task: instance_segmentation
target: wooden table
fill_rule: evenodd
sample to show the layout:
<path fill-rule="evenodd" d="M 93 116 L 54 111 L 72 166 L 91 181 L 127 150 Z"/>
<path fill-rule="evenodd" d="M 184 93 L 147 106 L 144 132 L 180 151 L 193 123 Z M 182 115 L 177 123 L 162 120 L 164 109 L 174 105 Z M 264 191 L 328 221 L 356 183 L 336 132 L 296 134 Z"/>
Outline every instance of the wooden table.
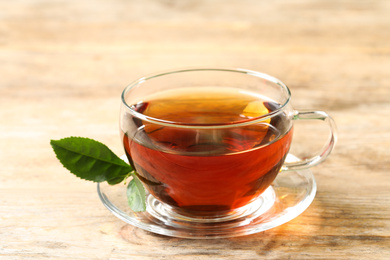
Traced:
<path fill-rule="evenodd" d="M 29 1 L 0 1 L 0 259 L 390 259 L 390 181 L 390 0 L 361 1 L 341 0 L 217 1 L 131 0 L 97 1 Z M 165 70 L 199 66 L 205 67 L 244 68 L 265 72 L 279 78 L 291 88 L 295 109 L 326 110 L 338 122 L 339 144 L 327 161 L 312 169 L 318 183 L 318 194 L 311 206 L 299 217 L 279 227 L 257 234 L 235 238 L 212 240 L 191 240 L 156 235 L 128 225 L 115 217 L 99 201 L 95 184 L 77 179 L 59 164 L 49 144 L 50 140 L 73 135 L 90 137 L 105 143 L 118 155 L 123 153 L 118 134 L 119 97 L 124 86 L 141 76 Z M 294 153 L 302 157 L 314 146 L 323 126 L 299 123 Z"/>

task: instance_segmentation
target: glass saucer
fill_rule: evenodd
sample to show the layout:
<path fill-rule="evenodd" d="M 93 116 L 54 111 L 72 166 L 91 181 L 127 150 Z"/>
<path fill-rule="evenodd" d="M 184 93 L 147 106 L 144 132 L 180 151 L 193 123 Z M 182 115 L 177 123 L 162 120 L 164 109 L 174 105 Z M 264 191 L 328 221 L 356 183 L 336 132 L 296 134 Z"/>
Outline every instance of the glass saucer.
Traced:
<path fill-rule="evenodd" d="M 252 234 L 264 231 L 281 225 L 295 218 L 307 209 L 315 197 L 316 189 L 316 184 L 315 179 L 311 171 L 305 170 L 280 172 L 273 183 L 260 197 L 257 201 L 246 208 L 247 212 L 241 217 L 239 216 L 233 220 L 221 218 L 211 222 L 198 222 L 176 216 L 169 218 L 160 203 L 148 194 L 147 203 L 147 210 L 144 212 L 133 212 L 128 206 L 126 194 L 126 185 L 121 184 L 115 185 L 109 185 L 106 183 L 100 183 L 97 187 L 98 195 L 105 206 L 117 217 L 127 223 L 145 230 L 162 235 L 185 238 L 202 239 L 223 238 L 240 236 Z M 295 156 L 288 154 L 286 161 L 290 162 L 298 160 Z"/>

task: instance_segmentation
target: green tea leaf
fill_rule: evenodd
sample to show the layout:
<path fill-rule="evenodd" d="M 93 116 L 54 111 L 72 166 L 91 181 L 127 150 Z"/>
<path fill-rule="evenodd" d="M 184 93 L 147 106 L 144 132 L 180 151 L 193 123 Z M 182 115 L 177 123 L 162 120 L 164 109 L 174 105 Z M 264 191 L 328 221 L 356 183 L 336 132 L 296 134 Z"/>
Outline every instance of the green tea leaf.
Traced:
<path fill-rule="evenodd" d="M 133 178 L 129 183 L 127 187 L 127 193 L 128 203 L 130 207 L 133 211 L 138 212 L 145 211 L 146 209 L 146 197 L 145 190 L 141 182 L 138 177 L 134 174 L 133 173 Z"/>
<path fill-rule="evenodd" d="M 110 184 L 116 184 L 122 182 L 127 176 L 129 172 L 133 171 L 132 167 L 114 154 L 107 146 L 97 141 L 88 138 L 80 137 L 68 137 L 60 140 L 51 140 L 50 143 L 57 157 L 64 167 L 81 179 L 97 182 L 101 182 L 106 181 Z"/>

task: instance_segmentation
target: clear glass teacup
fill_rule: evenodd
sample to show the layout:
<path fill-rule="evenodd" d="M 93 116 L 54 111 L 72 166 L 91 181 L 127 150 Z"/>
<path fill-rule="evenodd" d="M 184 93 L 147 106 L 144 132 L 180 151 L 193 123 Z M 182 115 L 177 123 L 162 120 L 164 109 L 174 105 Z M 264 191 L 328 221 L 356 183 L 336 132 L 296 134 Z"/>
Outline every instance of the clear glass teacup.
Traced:
<path fill-rule="evenodd" d="M 142 78 L 129 85 L 123 92 L 120 119 L 121 136 L 128 160 L 149 192 L 148 207 L 155 209 L 169 217 L 201 222 L 211 222 L 234 219 L 250 213 L 259 196 L 268 188 L 277 176 L 285 171 L 305 169 L 320 163 L 330 154 L 336 142 L 335 123 L 324 111 L 300 112 L 293 109 L 290 103 L 291 93 L 286 85 L 274 77 L 258 72 L 239 69 L 190 69 L 163 73 L 156 75 Z M 289 163 L 285 162 L 293 137 L 293 122 L 298 119 L 318 119 L 328 124 L 330 128 L 330 136 L 323 149 L 310 158 Z"/>

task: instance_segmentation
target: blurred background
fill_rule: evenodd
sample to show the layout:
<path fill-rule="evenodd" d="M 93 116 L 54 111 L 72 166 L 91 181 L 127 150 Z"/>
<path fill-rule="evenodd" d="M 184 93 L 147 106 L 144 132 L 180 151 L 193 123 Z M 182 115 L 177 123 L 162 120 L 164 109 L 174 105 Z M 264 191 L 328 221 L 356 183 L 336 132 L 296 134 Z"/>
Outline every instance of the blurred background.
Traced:
<path fill-rule="evenodd" d="M 203 67 L 245 68 L 264 72 L 279 78 L 289 86 L 293 93 L 293 104 L 298 109 L 321 109 L 331 112 L 336 107 L 345 109 L 359 104 L 389 100 L 387 88 L 383 83 L 388 80 L 389 30 L 390 19 L 387 14 L 390 9 L 390 2 L 385 0 L 368 1 L 286 0 L 259 1 L 255 0 L 236 1 L 232 0 L 195 1 L 159 0 L 67 1 L 21 0 L 12 2 L 0 1 L 0 70 L 3 75 L 0 79 L 2 105 L 7 108 L 8 97 L 19 97 L 28 95 L 37 106 L 49 109 L 54 122 L 58 120 L 82 128 L 87 126 L 78 123 L 87 121 L 86 109 L 94 108 L 97 114 L 116 115 L 120 92 L 127 84 L 141 76 L 178 68 Z M 46 115 L 33 113 L 24 109 L 23 113 L 33 125 Z M 104 100 L 86 105 L 82 98 L 104 94 Z M 65 99 L 71 96 L 80 100 L 70 106 Z M 114 126 L 117 119 L 114 115 L 111 120 Z M 21 118 L 13 118 L 20 123 Z"/>

